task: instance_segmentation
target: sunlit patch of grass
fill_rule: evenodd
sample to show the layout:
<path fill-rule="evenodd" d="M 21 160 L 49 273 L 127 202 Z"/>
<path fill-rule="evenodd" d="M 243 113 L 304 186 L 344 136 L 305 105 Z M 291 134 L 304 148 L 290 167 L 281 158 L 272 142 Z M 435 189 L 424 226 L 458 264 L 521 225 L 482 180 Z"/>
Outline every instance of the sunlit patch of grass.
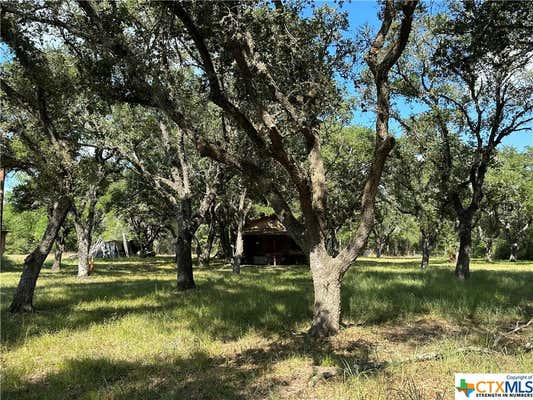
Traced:
<path fill-rule="evenodd" d="M 232 276 L 230 268 L 219 263 L 196 270 L 197 290 L 180 293 L 175 290 L 175 271 L 171 258 L 105 260 L 97 262 L 95 275 L 85 280 L 76 279 L 75 260 L 68 260 L 60 273 L 52 273 L 46 265 L 38 282 L 35 301 L 38 312 L 31 315 L 10 315 L 6 310 L 19 278 L 22 257 L 10 257 L 3 264 L 0 276 L 2 293 L 2 399 L 143 399 L 147 398 L 234 399 L 254 398 L 391 399 L 414 393 L 433 400 L 440 393 L 452 398 L 454 371 L 479 372 L 532 371 L 533 357 L 516 346 L 504 344 L 492 354 L 458 353 L 457 348 L 469 346 L 491 347 L 495 335 L 533 314 L 533 264 L 500 262 L 489 264 L 474 259 L 472 281 L 458 282 L 453 277 L 452 268 L 445 260 L 435 259 L 428 271 L 421 271 L 415 258 L 361 259 L 347 273 L 343 291 L 343 315 L 348 327 L 332 340 L 313 342 L 301 335 L 308 326 L 312 313 L 312 286 L 308 268 L 302 266 L 280 267 L 244 267 L 240 276 Z M 351 373 L 339 373 L 335 378 L 309 385 L 312 366 L 337 367 L 343 372 L 349 365 Z M 408 356 L 427 352 L 442 352 L 442 359 L 420 362 L 400 362 Z M 422 385 L 416 391 L 404 385 L 414 379 Z M 531 336 L 531 329 L 520 334 Z M 375 364 L 386 368 L 367 368 Z"/>

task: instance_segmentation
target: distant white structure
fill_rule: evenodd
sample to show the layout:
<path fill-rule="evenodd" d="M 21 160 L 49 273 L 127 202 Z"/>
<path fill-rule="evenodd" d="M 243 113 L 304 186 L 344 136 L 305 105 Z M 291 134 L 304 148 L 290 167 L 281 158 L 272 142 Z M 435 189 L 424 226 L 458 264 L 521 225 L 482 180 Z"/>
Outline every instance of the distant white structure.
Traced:
<path fill-rule="evenodd" d="M 125 256 L 126 252 L 123 246 L 125 246 L 119 241 L 105 241 L 100 237 L 93 245 L 90 250 L 89 256 L 96 258 L 116 258 Z"/>

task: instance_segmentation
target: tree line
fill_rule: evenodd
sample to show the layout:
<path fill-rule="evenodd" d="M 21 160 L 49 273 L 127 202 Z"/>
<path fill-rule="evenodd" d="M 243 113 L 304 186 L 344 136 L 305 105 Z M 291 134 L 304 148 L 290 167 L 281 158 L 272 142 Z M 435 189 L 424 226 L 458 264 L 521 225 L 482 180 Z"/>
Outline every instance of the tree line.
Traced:
<path fill-rule="evenodd" d="M 401 221 L 408 219 L 419 228 L 424 268 L 442 232 L 454 232 L 459 243 L 455 274 L 459 280 L 469 279 L 473 235 L 479 235 L 489 249 L 502 230 L 512 237 L 515 257 L 522 236 L 529 232 L 531 180 L 530 152 L 524 155 L 498 150 L 504 137 L 529 129 L 532 118 L 532 74 L 530 68 L 533 46 L 529 27 L 533 6 L 526 2 L 452 2 L 441 12 L 430 12 L 419 1 L 383 1 L 378 31 L 353 32 L 341 7 L 278 0 L 270 2 L 178 2 L 145 3 L 68 1 L 40 4 L 2 1 L 0 32 L 14 59 L 3 64 L 0 79 L 2 98 L 2 168 L 24 171 L 26 178 L 16 197 L 22 207 L 43 207 L 48 218 L 40 241 L 26 259 L 10 311 L 33 311 L 33 294 L 41 268 L 53 245 L 60 246 L 70 221 L 76 233 L 80 278 L 88 275 L 88 258 L 94 235 L 106 213 L 116 213 L 134 229 L 147 254 L 155 238 L 164 231 L 174 237 L 178 290 L 194 289 L 193 251 L 203 263 L 208 261 L 215 236 L 238 273 L 242 254 L 238 239 L 252 204 L 271 208 L 308 257 L 314 288 L 314 311 L 310 334 L 322 337 L 337 333 L 341 322 L 340 295 L 344 274 L 357 263 L 371 237 L 377 253 L 383 252 Z M 350 128 L 354 108 L 370 109 L 375 115 L 375 129 Z M 403 132 L 398 140 L 391 131 L 393 123 Z M 414 114 L 400 104 L 417 106 Z M 207 240 L 198 241 L 203 229 Z"/>

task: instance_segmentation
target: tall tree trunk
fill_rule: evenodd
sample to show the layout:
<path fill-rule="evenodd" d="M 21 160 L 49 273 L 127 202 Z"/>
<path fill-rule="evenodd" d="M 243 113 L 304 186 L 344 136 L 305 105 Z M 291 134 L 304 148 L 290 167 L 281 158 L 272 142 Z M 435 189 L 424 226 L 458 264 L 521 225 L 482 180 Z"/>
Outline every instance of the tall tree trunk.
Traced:
<path fill-rule="evenodd" d="M 61 268 L 62 257 L 63 253 L 63 246 L 56 243 L 55 248 L 54 257 L 54 261 L 52 266 L 51 271 L 55 272 L 59 272 Z"/>
<path fill-rule="evenodd" d="M 75 230 L 77 235 L 78 253 L 78 278 L 85 278 L 89 276 L 90 272 L 89 260 L 91 244 L 92 244 L 92 236 L 94 228 L 101 215 L 100 213 L 96 211 L 96 206 L 98 198 L 98 193 L 95 188 L 92 188 L 86 195 L 88 196 L 80 203 L 82 204 L 78 207 L 74 204 L 73 209 Z"/>
<path fill-rule="evenodd" d="M 246 216 L 248 212 L 249 207 L 245 206 L 246 194 L 246 189 L 241 194 L 239 200 L 238 215 L 237 228 L 237 232 L 234 251 L 233 257 L 232 270 L 234 274 L 240 274 L 240 269 L 241 261 L 243 254 L 244 247 L 243 240 L 243 230 Z"/>
<path fill-rule="evenodd" d="M 238 230 L 236 240 L 234 253 L 232 263 L 232 272 L 235 274 L 240 274 L 241 258 L 242 260 L 243 251 L 243 247 L 242 228 L 241 228 L 239 229 Z"/>
<path fill-rule="evenodd" d="M 494 238 L 490 237 L 486 239 L 485 254 L 485 260 L 488 262 L 493 262 L 493 239 Z"/>
<path fill-rule="evenodd" d="M 202 265 L 201 262 L 203 250 L 201 243 L 197 236 L 195 234 L 194 239 L 196 242 L 196 253 L 198 265 Z"/>
<path fill-rule="evenodd" d="M 220 251 L 224 260 L 227 261 L 231 259 L 232 254 L 231 243 L 226 223 L 220 220 L 219 225 L 220 250 Z"/>
<path fill-rule="evenodd" d="M 429 239 L 426 235 L 422 234 L 421 244 L 422 250 L 421 269 L 426 269 L 427 268 L 429 264 L 430 252 L 430 246 Z"/>
<path fill-rule="evenodd" d="M 60 229 L 71 206 L 71 201 L 66 197 L 62 197 L 54 203 L 50 214 L 48 218 L 48 223 L 40 243 L 25 259 L 22 274 L 12 302 L 9 308 L 9 312 L 22 312 L 26 311 L 33 312 L 33 297 L 36 284 L 40 271 L 45 260 L 48 255 Z"/>
<path fill-rule="evenodd" d="M 458 279 L 463 280 L 470 278 L 470 269 L 469 269 L 471 249 L 472 237 L 472 224 L 471 219 L 467 219 L 460 222 L 458 231 L 460 244 L 456 263 L 455 274 Z"/>
<path fill-rule="evenodd" d="M 199 256 L 199 263 L 203 266 L 209 266 L 211 253 L 215 237 L 215 230 L 214 223 L 210 223 L 209 229 L 208 232 L 207 240 L 202 252 Z"/>
<path fill-rule="evenodd" d="M 77 276 L 80 278 L 85 278 L 89 276 L 89 255 L 91 243 L 90 235 L 87 231 L 87 227 L 85 227 L 79 223 L 75 221 L 75 227 L 77 236 L 78 252 L 78 272 Z"/>
<path fill-rule="evenodd" d="M 376 256 L 377 258 L 381 258 L 382 256 L 384 245 L 384 243 L 380 240 L 378 238 L 376 245 Z"/>
<path fill-rule="evenodd" d="M 516 262 L 518 258 L 518 254 L 519 246 L 517 242 L 513 242 L 511 246 L 511 251 L 509 261 L 514 262 Z"/>
<path fill-rule="evenodd" d="M 314 309 L 312 325 L 309 331 L 310 336 L 325 337 L 334 335 L 339 331 L 341 319 L 341 295 L 342 275 L 341 270 L 333 258 L 327 254 L 324 245 L 317 245 L 309 254 L 310 267 L 313 279 L 314 295 Z"/>
<path fill-rule="evenodd" d="M 54 263 L 51 269 L 54 272 L 59 272 L 61 268 L 62 256 L 64 251 L 65 245 L 65 241 L 67 232 L 66 232 L 65 228 L 62 228 L 58 233 L 55 243 Z"/>
<path fill-rule="evenodd" d="M 122 232 L 123 245 L 125 256 L 125 257 L 129 258 L 129 247 L 128 242 L 126 236 L 124 232 Z"/>
<path fill-rule="evenodd" d="M 180 210 L 178 214 L 177 223 L 178 228 L 176 244 L 177 281 L 177 286 L 178 290 L 182 291 L 195 288 L 195 284 L 193 276 L 192 249 L 192 245 L 193 235 L 190 228 L 192 215 L 191 208 L 191 199 L 182 199 L 180 205 Z"/>

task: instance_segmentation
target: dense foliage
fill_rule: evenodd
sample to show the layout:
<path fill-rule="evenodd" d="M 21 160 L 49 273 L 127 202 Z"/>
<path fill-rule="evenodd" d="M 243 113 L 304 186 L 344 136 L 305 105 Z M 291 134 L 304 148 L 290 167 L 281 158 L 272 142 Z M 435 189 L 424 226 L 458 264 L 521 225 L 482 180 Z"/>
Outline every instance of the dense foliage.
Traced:
<path fill-rule="evenodd" d="M 213 2 L 197 1 L 151 2 L 67 1 L 34 3 L 2 2 L 0 31 L 12 58 L 3 63 L 0 75 L 1 93 L 2 167 L 26 173 L 27 179 L 15 189 L 8 206 L 6 224 L 17 225 L 10 237 L 17 240 L 17 251 L 30 251 L 10 311 L 33 311 L 33 293 L 43 262 L 54 246 L 56 271 L 75 232 L 79 278 L 89 278 L 91 258 L 104 238 L 112 238 L 126 252 L 132 239 L 140 256 L 154 255 L 162 243 L 174 243 L 177 288 L 181 291 L 195 289 L 193 253 L 201 265 L 208 265 L 212 255 L 232 263 L 235 275 L 240 273 L 245 222 L 262 208 L 274 212 L 307 259 L 313 280 L 314 312 L 310 334 L 322 337 L 337 333 L 341 326 L 341 289 L 344 276 L 362 254 L 422 254 L 421 268 L 428 268 L 431 254 L 443 254 L 456 262 L 455 275 L 460 280 L 470 278 L 470 257 L 484 250 L 487 259 L 508 254 L 511 261 L 530 253 L 532 176 L 530 150 L 522 153 L 502 148 L 502 142 L 512 134 L 530 130 L 533 119 L 533 43 L 528 22 L 533 16 L 533 5 L 528 2 L 456 1 L 430 13 L 418 0 L 381 2 L 378 29 L 355 32 L 341 4 L 310 4 L 305 1 Z M 357 108 L 370 108 L 375 116 L 374 128 L 361 127 L 352 115 Z M 47 210 L 42 235 L 24 231 L 35 223 L 35 210 Z M 14 216 L 15 202 L 23 213 Z M 402 130 L 395 135 L 392 120 Z M 496 28 L 487 31 L 488 20 Z"/>

